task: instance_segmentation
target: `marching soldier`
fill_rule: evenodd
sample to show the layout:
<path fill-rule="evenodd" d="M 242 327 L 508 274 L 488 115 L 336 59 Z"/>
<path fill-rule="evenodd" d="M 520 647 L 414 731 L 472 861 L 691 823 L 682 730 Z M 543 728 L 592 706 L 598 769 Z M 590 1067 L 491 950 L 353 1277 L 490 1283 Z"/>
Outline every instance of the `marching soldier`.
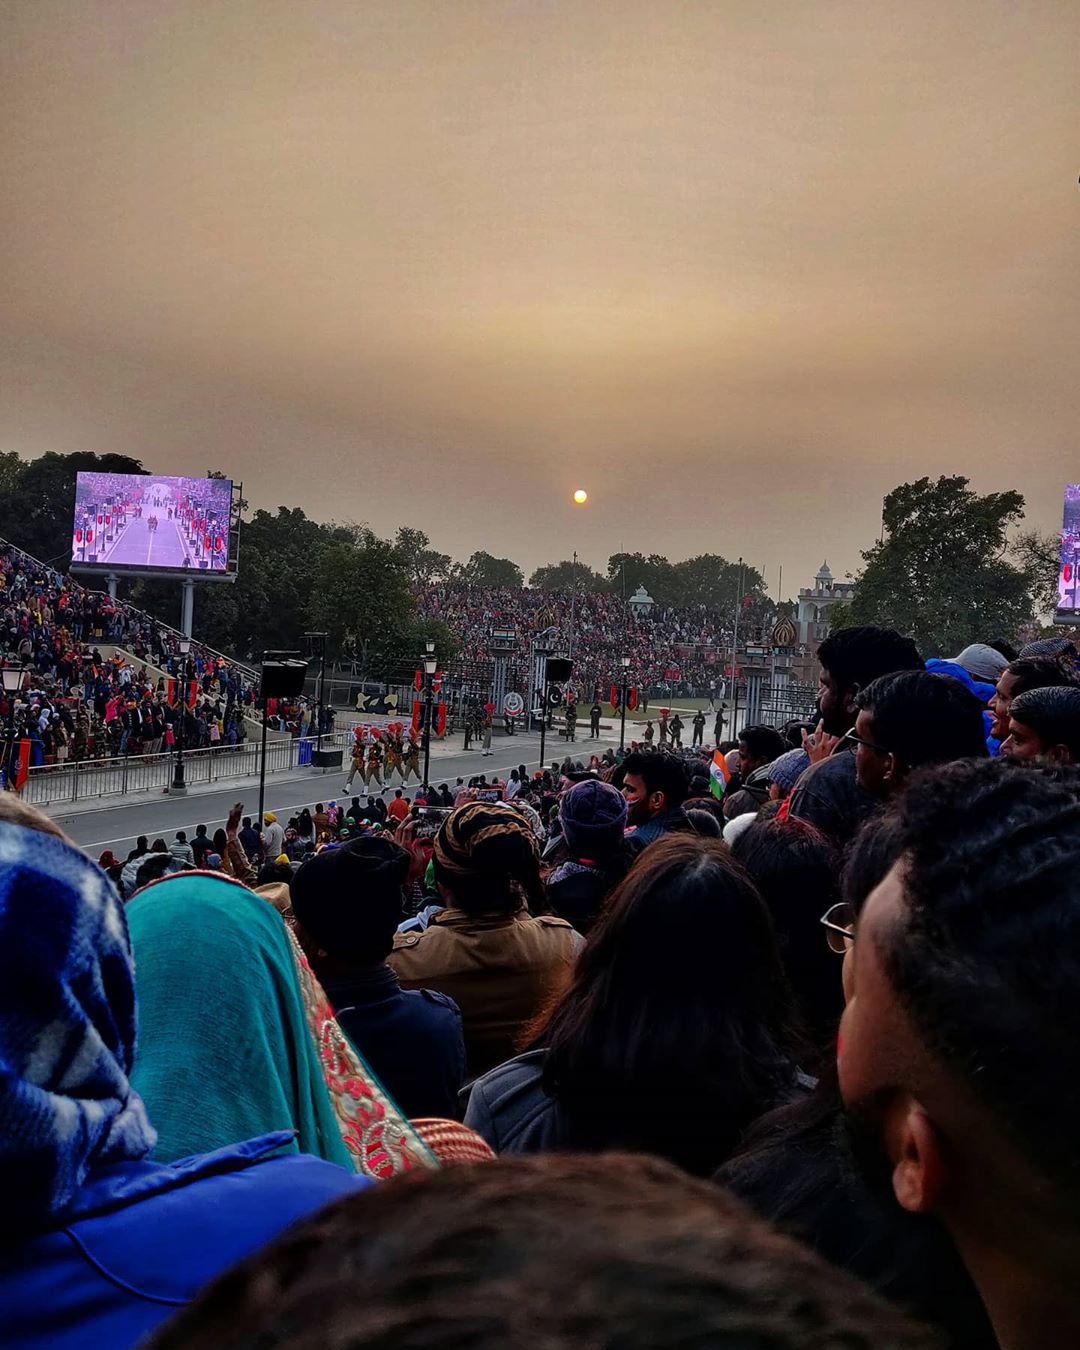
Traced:
<path fill-rule="evenodd" d="M 345 793 L 351 793 L 353 780 L 357 775 L 366 780 L 365 767 L 364 745 L 360 735 L 355 733 L 352 747 L 351 766 L 350 772 L 344 787 Z"/>
<path fill-rule="evenodd" d="M 408 782 L 410 775 L 415 775 L 418 784 L 421 780 L 419 760 L 420 754 L 420 748 L 415 738 L 410 734 L 404 746 L 402 765 L 402 785 Z"/>
<path fill-rule="evenodd" d="M 576 740 L 576 723 L 577 715 L 575 703 L 568 702 L 565 715 L 565 724 L 566 738 L 567 742 L 572 742 Z"/>
<path fill-rule="evenodd" d="M 392 773 L 397 771 L 405 782 L 405 774 L 402 765 L 402 757 L 403 751 L 400 733 L 387 731 L 386 736 L 385 765 L 385 781 L 389 786 Z"/>
<path fill-rule="evenodd" d="M 383 781 L 381 775 L 381 767 L 383 759 L 382 748 L 378 741 L 373 741 L 368 750 L 365 780 L 370 796 L 372 780 L 377 781 L 380 792 L 384 790 Z"/>

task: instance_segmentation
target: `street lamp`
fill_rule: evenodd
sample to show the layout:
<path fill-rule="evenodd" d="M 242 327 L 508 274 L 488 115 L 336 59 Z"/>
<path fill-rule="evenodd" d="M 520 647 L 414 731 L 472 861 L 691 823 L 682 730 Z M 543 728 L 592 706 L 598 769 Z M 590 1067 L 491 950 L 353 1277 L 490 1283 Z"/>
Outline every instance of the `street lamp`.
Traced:
<path fill-rule="evenodd" d="M 323 729 L 326 646 L 328 636 L 327 632 L 307 632 L 302 636 L 312 641 L 316 639 L 320 639 L 320 671 L 318 688 L 317 711 L 317 735 L 316 754 L 321 754 Z"/>
<path fill-rule="evenodd" d="M 5 740 L 6 750 L 4 761 L 4 779 L 6 787 L 11 787 L 14 777 L 11 768 L 14 746 L 14 729 L 16 696 L 21 687 L 23 676 L 22 667 L 4 667 L 2 672 L 3 689 L 8 699 L 7 735 Z"/>
<path fill-rule="evenodd" d="M 174 795 L 185 795 L 187 790 L 185 780 L 184 749 L 186 713 L 186 687 L 189 665 L 189 653 L 192 645 L 189 639 L 181 638 L 178 643 L 178 650 L 181 658 L 176 680 L 177 694 L 175 725 L 175 756 L 173 777 L 170 792 Z"/>
<path fill-rule="evenodd" d="M 435 642 L 428 640 L 425 644 L 425 654 L 423 658 L 423 666 L 425 678 L 424 687 L 424 785 L 425 790 L 429 787 L 430 765 L 433 677 L 437 667 L 437 660 L 435 656 Z"/>
<path fill-rule="evenodd" d="M 621 658 L 622 676 L 620 699 L 620 753 L 625 753 L 625 726 L 626 706 L 628 691 L 628 680 L 631 657 L 627 655 Z"/>

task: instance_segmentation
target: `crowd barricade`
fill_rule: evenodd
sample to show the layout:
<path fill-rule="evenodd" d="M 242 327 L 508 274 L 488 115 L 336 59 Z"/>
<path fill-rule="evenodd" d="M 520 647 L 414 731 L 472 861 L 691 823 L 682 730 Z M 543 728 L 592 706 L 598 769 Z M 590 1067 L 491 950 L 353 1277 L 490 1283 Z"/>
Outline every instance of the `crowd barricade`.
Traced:
<path fill-rule="evenodd" d="M 176 756 L 174 751 L 164 751 L 159 754 L 73 760 L 31 768 L 20 795 L 26 803 L 42 806 L 156 791 L 164 793 L 172 781 Z M 188 788 L 233 779 L 257 777 L 260 771 L 261 746 L 257 740 L 237 745 L 219 745 L 184 752 L 184 779 Z M 309 765 L 316 737 L 269 740 L 266 746 L 266 774 L 271 774 Z M 346 747 L 351 736 L 347 730 L 322 736 L 323 747 L 337 749 Z"/>

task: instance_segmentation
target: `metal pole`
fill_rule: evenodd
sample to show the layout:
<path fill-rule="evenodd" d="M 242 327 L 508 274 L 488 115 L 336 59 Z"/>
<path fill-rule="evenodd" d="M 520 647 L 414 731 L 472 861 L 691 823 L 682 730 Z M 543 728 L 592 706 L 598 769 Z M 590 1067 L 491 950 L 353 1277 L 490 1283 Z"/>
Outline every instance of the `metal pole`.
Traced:
<path fill-rule="evenodd" d="M 731 725 L 731 732 L 734 737 L 738 736 L 737 722 L 738 708 L 737 642 L 738 636 L 739 617 L 741 608 L 743 571 L 743 561 L 741 556 L 738 560 L 739 566 L 739 576 L 737 590 L 737 597 L 733 633 L 732 658 L 733 706 Z"/>
<path fill-rule="evenodd" d="M 428 787 L 430 782 L 431 719 L 432 701 L 432 675 L 425 670 L 425 678 L 424 701 L 425 708 L 424 717 L 424 781 L 423 786 Z"/>
<path fill-rule="evenodd" d="M 170 795 L 186 795 L 184 754 L 186 713 L 186 687 L 189 658 L 185 656 L 176 677 L 177 695 L 177 709 L 175 734 L 176 748 L 173 779 L 170 788 Z"/>
<path fill-rule="evenodd" d="M 258 818 L 260 831 L 262 830 L 264 819 L 267 733 L 267 700 L 264 693 L 262 699 L 262 721 L 260 767 L 259 798 Z"/>
<path fill-rule="evenodd" d="M 621 686 L 620 705 L 620 752 L 625 752 L 625 717 L 627 693 L 627 685 L 625 675 L 624 675 Z"/>
<path fill-rule="evenodd" d="M 317 741 L 316 750 L 321 753 L 323 730 L 324 708 L 325 667 L 327 635 L 325 631 L 321 636 L 320 671 L 317 710 Z"/>
<path fill-rule="evenodd" d="M 577 554 L 575 549 L 573 556 L 571 579 L 571 601 L 570 628 L 568 648 L 568 658 L 573 659 L 573 648 L 575 624 L 576 600 L 576 576 Z"/>
<path fill-rule="evenodd" d="M 547 720 L 548 690 L 548 683 L 545 666 L 545 674 L 542 684 L 542 697 L 539 759 L 539 767 L 542 771 L 545 767 L 545 739 Z"/>

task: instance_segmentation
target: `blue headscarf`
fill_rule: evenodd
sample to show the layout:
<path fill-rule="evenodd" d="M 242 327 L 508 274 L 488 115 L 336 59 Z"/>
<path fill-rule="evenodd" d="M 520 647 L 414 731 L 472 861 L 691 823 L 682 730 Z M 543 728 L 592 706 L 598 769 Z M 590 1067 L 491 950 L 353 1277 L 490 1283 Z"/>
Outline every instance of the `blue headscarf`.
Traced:
<path fill-rule="evenodd" d="M 83 854 L 56 837 L 0 820 L 0 1164 L 1 1226 L 7 1235 L 21 1235 L 50 1225 L 71 1202 L 93 1167 L 144 1157 L 157 1138 L 128 1079 L 135 1052 L 136 1015 L 132 957 L 123 907 L 109 878 Z"/>

